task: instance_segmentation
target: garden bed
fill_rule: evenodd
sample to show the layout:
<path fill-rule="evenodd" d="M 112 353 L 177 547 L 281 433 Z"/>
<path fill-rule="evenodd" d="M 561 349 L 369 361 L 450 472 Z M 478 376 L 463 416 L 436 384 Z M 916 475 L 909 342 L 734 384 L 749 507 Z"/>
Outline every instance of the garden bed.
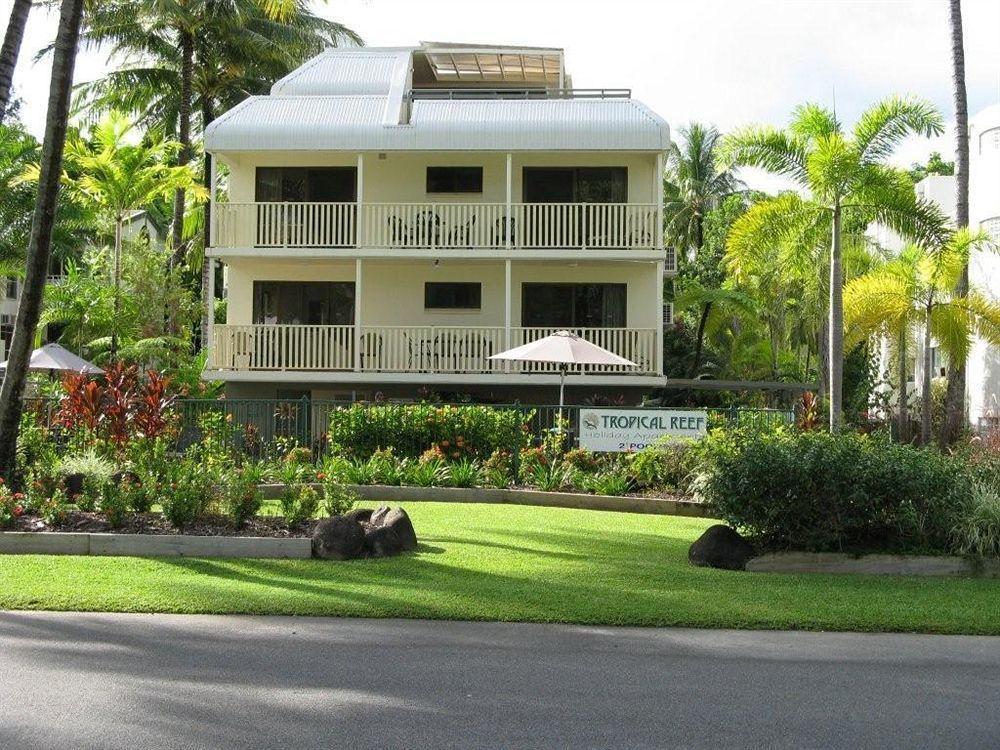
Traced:
<path fill-rule="evenodd" d="M 113 528 L 102 513 L 70 510 L 63 522 L 48 524 L 36 515 L 26 514 L 15 519 L 10 531 L 0 531 L 0 534 L 13 532 L 51 533 L 55 532 L 72 533 L 115 533 L 136 535 L 175 536 L 216 536 L 239 537 L 295 538 L 310 538 L 315 524 L 315 520 L 304 522 L 290 527 L 281 516 L 255 516 L 237 529 L 227 517 L 210 515 L 201 517 L 182 529 L 175 528 L 161 513 L 140 513 L 127 515 L 119 527 Z"/>

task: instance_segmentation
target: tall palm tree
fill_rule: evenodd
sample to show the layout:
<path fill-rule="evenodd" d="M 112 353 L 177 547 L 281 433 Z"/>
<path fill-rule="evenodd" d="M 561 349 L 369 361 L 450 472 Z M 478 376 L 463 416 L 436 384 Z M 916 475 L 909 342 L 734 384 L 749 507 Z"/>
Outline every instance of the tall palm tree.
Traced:
<path fill-rule="evenodd" d="M 91 105 L 100 109 L 119 109 L 135 116 L 146 126 L 153 117 L 182 144 L 176 161 L 182 165 L 190 161 L 196 125 L 191 113 L 225 109 L 253 93 L 266 93 L 267 72 L 279 77 L 325 46 L 348 41 L 361 43 L 356 34 L 339 24 L 316 17 L 305 0 L 115 0 L 99 3 L 89 15 L 85 41 L 106 48 L 112 56 L 126 60 L 123 67 L 84 87 L 81 92 Z M 171 233 L 174 265 L 180 264 L 184 256 L 183 227 L 185 191 L 175 192 Z M 223 77 L 229 84 L 228 90 L 210 90 L 219 82 L 219 68 L 228 70 Z M 239 83 L 256 82 L 255 91 L 240 91 Z"/>
<path fill-rule="evenodd" d="M 0 52 L 0 123 L 3 122 L 10 100 L 13 75 L 18 59 L 22 41 L 31 6 L 31 0 L 14 0 L 8 24 Z"/>
<path fill-rule="evenodd" d="M 961 0 L 950 0 L 949 13 L 951 32 L 953 92 L 956 120 L 956 226 L 960 229 L 969 225 L 969 136 L 967 94 L 965 78 L 964 42 Z M 957 438 L 965 421 L 965 402 L 966 376 L 965 363 L 949 363 L 943 440 L 948 444 Z M 965 294 L 970 282 L 967 264 L 957 280 L 956 294 L 960 296 Z"/>
<path fill-rule="evenodd" d="M 906 238 L 940 240 L 944 219 L 939 209 L 915 195 L 907 174 L 884 163 L 902 139 L 912 134 L 931 135 L 943 132 L 942 116 L 930 105 L 918 100 L 896 96 L 885 99 L 864 112 L 850 134 L 846 133 L 833 112 L 814 103 L 797 107 L 787 131 L 767 126 L 746 127 L 724 138 L 720 147 L 721 164 L 757 167 L 791 179 L 810 196 L 807 201 L 784 196 L 755 204 L 747 212 L 743 230 L 753 227 L 792 242 L 800 235 L 814 235 L 818 227 L 829 227 L 828 301 L 828 390 L 830 430 L 838 430 L 842 420 L 844 343 L 843 332 L 843 248 L 845 212 L 861 214 L 867 219 L 887 226 Z"/>
<path fill-rule="evenodd" d="M 27 256 L 26 275 L 18 310 L 5 378 L 0 389 L 0 476 L 11 477 L 15 468 L 17 440 L 22 408 L 22 399 L 32 345 L 39 318 L 50 255 L 52 234 L 58 198 L 73 79 L 84 0 L 62 0 L 53 60 L 44 140 L 40 163 L 38 189 Z"/>
<path fill-rule="evenodd" d="M 975 335 L 993 344 L 1000 344 L 1000 305 L 978 290 L 970 289 L 961 295 L 956 292 L 957 283 L 972 251 L 992 246 L 984 233 L 970 233 L 967 228 L 955 232 L 943 246 L 933 249 L 911 244 L 898 257 L 878 268 L 849 282 L 845 290 L 845 321 L 849 341 L 860 341 L 880 333 L 892 332 L 904 341 L 919 328 L 923 336 L 923 358 L 921 392 L 921 443 L 928 444 L 931 439 L 931 394 L 932 346 L 934 340 L 951 361 L 965 364 Z M 905 365 L 901 363 L 901 402 L 905 400 Z"/>
<path fill-rule="evenodd" d="M 123 231 L 127 220 L 136 211 L 173 196 L 176 190 L 194 191 L 197 198 L 204 197 L 204 191 L 197 183 L 194 171 L 187 165 L 170 166 L 171 158 L 181 147 L 179 142 L 164 139 L 155 131 L 137 144 L 128 142 L 132 124 L 122 113 L 112 112 L 94 128 L 90 141 L 79 138 L 71 140 L 67 148 L 66 161 L 75 177 L 67 179 L 69 185 L 92 203 L 100 215 L 113 227 L 113 283 L 116 315 L 120 312 Z M 111 353 L 113 359 L 118 347 L 117 326 L 112 332 Z"/>
<path fill-rule="evenodd" d="M 717 167 L 716 150 L 720 135 L 716 128 L 697 123 L 679 129 L 684 145 L 673 142 L 667 154 L 664 179 L 664 229 L 667 241 L 679 250 L 682 261 L 701 253 L 705 240 L 705 221 L 709 212 L 716 209 L 726 197 L 744 189 L 744 185 L 727 169 Z M 693 378 L 701 362 L 706 325 L 716 301 L 710 293 L 686 296 L 687 302 L 698 307 L 698 318 L 695 351 L 688 376 Z M 682 291 L 688 280 L 683 267 L 678 285 Z M 705 290 L 704 279 L 696 280 L 698 288 Z"/>

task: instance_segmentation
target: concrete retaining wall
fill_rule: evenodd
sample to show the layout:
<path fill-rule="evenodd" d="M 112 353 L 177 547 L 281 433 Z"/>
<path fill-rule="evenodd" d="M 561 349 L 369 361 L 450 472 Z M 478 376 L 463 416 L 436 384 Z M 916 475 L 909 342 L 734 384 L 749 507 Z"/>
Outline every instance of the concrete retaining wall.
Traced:
<path fill-rule="evenodd" d="M 0 554 L 47 554 L 157 557 L 166 556 L 235 558 L 311 558 L 311 540 L 307 538 L 234 537 L 220 536 L 151 535 L 133 534 L 51 532 L 0 532 Z"/>
<path fill-rule="evenodd" d="M 960 557 L 948 556 L 864 555 L 859 557 L 838 553 L 818 553 L 787 552 L 766 554 L 752 559 L 747 563 L 746 570 L 753 572 L 804 573 L 896 575 L 923 576 L 971 576 L 993 578 L 1000 578 L 1000 560 L 995 559 L 975 562 Z"/>
<path fill-rule="evenodd" d="M 706 517 L 710 516 L 702 505 L 691 501 L 625 496 L 607 496 L 573 493 L 510 489 L 394 486 L 373 485 L 349 485 L 362 499 L 395 503 L 424 501 L 434 502 L 512 504 L 667 515 Z M 279 497 L 282 486 L 275 484 L 261 485 L 266 498 Z"/>

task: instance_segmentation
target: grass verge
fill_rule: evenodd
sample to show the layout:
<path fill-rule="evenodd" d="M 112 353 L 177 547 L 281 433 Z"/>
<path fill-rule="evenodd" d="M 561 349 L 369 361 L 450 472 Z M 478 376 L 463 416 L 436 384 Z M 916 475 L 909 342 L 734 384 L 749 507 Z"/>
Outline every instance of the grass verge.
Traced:
<path fill-rule="evenodd" d="M 1000 583 L 990 580 L 734 573 L 689 567 L 686 549 L 711 520 L 518 506 L 414 502 L 407 507 L 422 542 L 419 552 L 399 558 L 348 562 L 32 556 L 0 556 L 0 608 L 133 612 L 274 614 L 550 622 L 590 624 L 1000 634 Z"/>

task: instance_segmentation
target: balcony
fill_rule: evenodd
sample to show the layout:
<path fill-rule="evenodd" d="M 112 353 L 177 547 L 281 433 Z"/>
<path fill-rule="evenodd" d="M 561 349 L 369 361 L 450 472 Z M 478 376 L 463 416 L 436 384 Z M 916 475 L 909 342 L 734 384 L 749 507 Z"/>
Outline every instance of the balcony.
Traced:
<path fill-rule="evenodd" d="M 475 203 L 220 203 L 213 205 L 213 247 L 224 248 L 373 248 L 409 250 L 500 250 L 574 249 L 589 250 L 656 250 L 662 247 L 655 204 L 623 203 Z"/>
<path fill-rule="evenodd" d="M 489 360 L 491 355 L 550 334 L 557 329 L 495 326 L 485 327 L 430 326 L 361 326 L 358 331 L 353 325 L 259 325 L 214 325 L 208 369 L 228 371 L 286 371 L 317 372 L 491 374 L 526 373 L 558 373 L 558 365 L 550 363 L 511 363 Z M 576 374 L 657 375 L 656 329 L 602 328 L 577 328 L 572 331 L 587 339 L 638 364 L 637 368 L 602 366 L 581 366 L 569 369 Z"/>

